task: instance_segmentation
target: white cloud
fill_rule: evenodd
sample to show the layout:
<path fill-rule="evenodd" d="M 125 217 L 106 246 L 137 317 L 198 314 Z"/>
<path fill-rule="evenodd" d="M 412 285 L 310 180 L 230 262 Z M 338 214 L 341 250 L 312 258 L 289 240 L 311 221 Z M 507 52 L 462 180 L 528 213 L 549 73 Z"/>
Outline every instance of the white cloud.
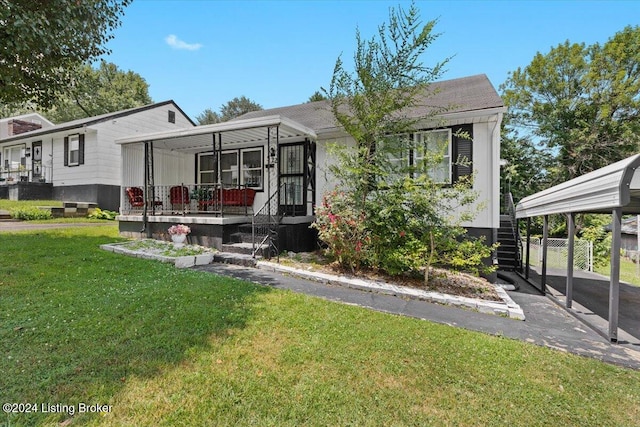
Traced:
<path fill-rule="evenodd" d="M 176 49 L 185 50 L 189 50 L 194 51 L 200 49 L 203 45 L 199 43 L 190 44 L 178 39 L 178 37 L 172 34 L 165 38 L 166 43 L 170 46 Z"/>

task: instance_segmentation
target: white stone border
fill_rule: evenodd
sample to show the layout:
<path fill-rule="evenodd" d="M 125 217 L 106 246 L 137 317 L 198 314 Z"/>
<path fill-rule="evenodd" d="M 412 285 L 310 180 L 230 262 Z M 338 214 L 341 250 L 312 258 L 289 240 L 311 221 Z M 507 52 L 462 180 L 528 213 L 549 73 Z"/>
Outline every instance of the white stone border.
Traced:
<path fill-rule="evenodd" d="M 310 280 L 362 290 L 390 295 L 399 296 L 470 309 L 483 313 L 503 316 L 519 320 L 526 320 L 522 308 L 510 298 L 506 291 L 499 286 L 493 285 L 503 302 L 482 300 L 473 298 L 456 296 L 389 284 L 384 282 L 367 280 L 312 271 L 303 270 L 266 261 L 258 261 L 256 267 L 265 270 L 283 273 Z"/>
<path fill-rule="evenodd" d="M 197 255 L 174 257 L 162 256 L 164 255 L 151 254 L 147 252 L 128 249 L 122 246 L 127 243 L 116 243 L 112 244 L 104 244 L 100 246 L 101 249 L 120 254 L 146 259 L 156 260 L 167 263 L 173 263 L 176 268 L 189 268 L 195 265 L 203 265 L 210 264 L 213 260 L 214 252 L 205 253 Z"/>

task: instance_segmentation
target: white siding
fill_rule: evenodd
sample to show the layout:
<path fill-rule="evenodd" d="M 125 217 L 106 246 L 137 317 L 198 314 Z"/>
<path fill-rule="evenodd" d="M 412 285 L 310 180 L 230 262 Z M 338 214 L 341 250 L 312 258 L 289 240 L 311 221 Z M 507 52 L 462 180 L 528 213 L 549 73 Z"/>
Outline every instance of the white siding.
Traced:
<path fill-rule="evenodd" d="M 85 164 L 73 167 L 64 167 L 64 135 L 53 139 L 53 163 L 54 167 L 53 178 L 54 186 L 82 185 L 91 184 L 120 185 L 122 176 L 121 163 L 121 150 L 119 145 L 115 144 L 115 139 L 139 133 L 146 133 L 191 127 L 192 125 L 177 109 L 173 104 L 166 104 L 157 107 L 96 124 L 86 130 L 85 139 Z M 168 110 L 176 111 L 176 123 L 169 123 L 168 118 Z M 67 134 L 78 133 L 76 129 Z"/>
<path fill-rule="evenodd" d="M 473 119 L 473 168 L 475 174 L 473 188 L 479 195 L 475 205 L 480 209 L 473 221 L 461 224 L 466 227 L 481 228 L 492 228 L 497 229 L 499 225 L 499 210 L 500 202 L 499 185 L 500 123 L 502 118 L 500 114 L 480 119 Z M 317 204 L 321 203 L 323 195 L 335 187 L 335 182 L 329 170 L 330 165 L 334 164 L 337 160 L 328 153 L 328 145 L 335 143 L 353 146 L 354 142 L 351 137 L 343 137 L 319 140 L 317 146 L 317 185 L 316 194 Z M 458 125 L 472 122 L 462 119 L 445 125 Z M 440 122 L 438 126 L 444 126 Z"/>

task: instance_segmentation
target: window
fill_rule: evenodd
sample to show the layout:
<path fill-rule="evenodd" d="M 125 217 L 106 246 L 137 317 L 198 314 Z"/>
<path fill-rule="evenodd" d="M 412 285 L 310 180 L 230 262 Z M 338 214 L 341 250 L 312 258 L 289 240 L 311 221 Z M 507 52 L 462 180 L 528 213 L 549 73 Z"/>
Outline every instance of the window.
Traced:
<path fill-rule="evenodd" d="M 171 123 L 175 123 L 176 119 L 176 116 L 175 111 L 168 110 L 168 122 Z"/>
<path fill-rule="evenodd" d="M 449 129 L 431 131 L 416 133 L 414 136 L 415 145 L 414 158 L 414 164 L 417 170 L 425 172 L 438 183 L 451 183 L 451 130 Z"/>
<path fill-rule="evenodd" d="M 259 189 L 263 189 L 263 160 L 262 147 L 249 149 L 244 149 L 240 151 L 241 157 L 240 169 L 241 184 L 250 188 Z"/>
<path fill-rule="evenodd" d="M 75 135 L 70 135 L 64 138 L 64 166 L 76 166 L 84 164 L 84 134 L 73 134 Z"/>
<path fill-rule="evenodd" d="M 259 191 L 263 189 L 264 168 L 263 163 L 263 148 L 260 147 L 235 150 L 231 150 L 223 151 L 220 156 L 220 177 L 223 185 L 230 186 L 235 186 L 242 185 Z M 212 184 L 217 182 L 217 169 L 214 153 L 201 153 L 198 158 L 198 176 L 200 184 Z"/>
<path fill-rule="evenodd" d="M 79 164 L 79 139 L 78 135 L 73 135 L 69 137 L 68 160 L 68 166 L 74 166 Z"/>
<path fill-rule="evenodd" d="M 215 163 L 215 156 L 211 153 L 204 154 L 200 154 L 198 160 L 198 168 L 199 184 L 212 184 L 216 183 L 217 179 L 215 171 L 216 170 Z"/>

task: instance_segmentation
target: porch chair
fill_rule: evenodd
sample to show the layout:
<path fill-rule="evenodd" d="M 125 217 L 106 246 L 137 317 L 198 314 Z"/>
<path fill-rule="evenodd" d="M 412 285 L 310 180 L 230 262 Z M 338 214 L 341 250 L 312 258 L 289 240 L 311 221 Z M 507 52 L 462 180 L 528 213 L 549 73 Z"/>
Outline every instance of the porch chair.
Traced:
<path fill-rule="evenodd" d="M 190 205 L 190 196 L 189 189 L 185 186 L 174 186 L 170 188 L 169 193 L 170 202 L 172 207 L 172 210 L 177 211 L 181 211 L 185 208 L 188 208 Z"/>
<path fill-rule="evenodd" d="M 131 207 L 136 208 L 140 208 L 144 206 L 144 193 L 142 189 L 138 187 L 127 187 L 126 191 Z M 158 206 L 162 207 L 163 202 L 157 200 L 153 202 L 154 208 Z"/>

